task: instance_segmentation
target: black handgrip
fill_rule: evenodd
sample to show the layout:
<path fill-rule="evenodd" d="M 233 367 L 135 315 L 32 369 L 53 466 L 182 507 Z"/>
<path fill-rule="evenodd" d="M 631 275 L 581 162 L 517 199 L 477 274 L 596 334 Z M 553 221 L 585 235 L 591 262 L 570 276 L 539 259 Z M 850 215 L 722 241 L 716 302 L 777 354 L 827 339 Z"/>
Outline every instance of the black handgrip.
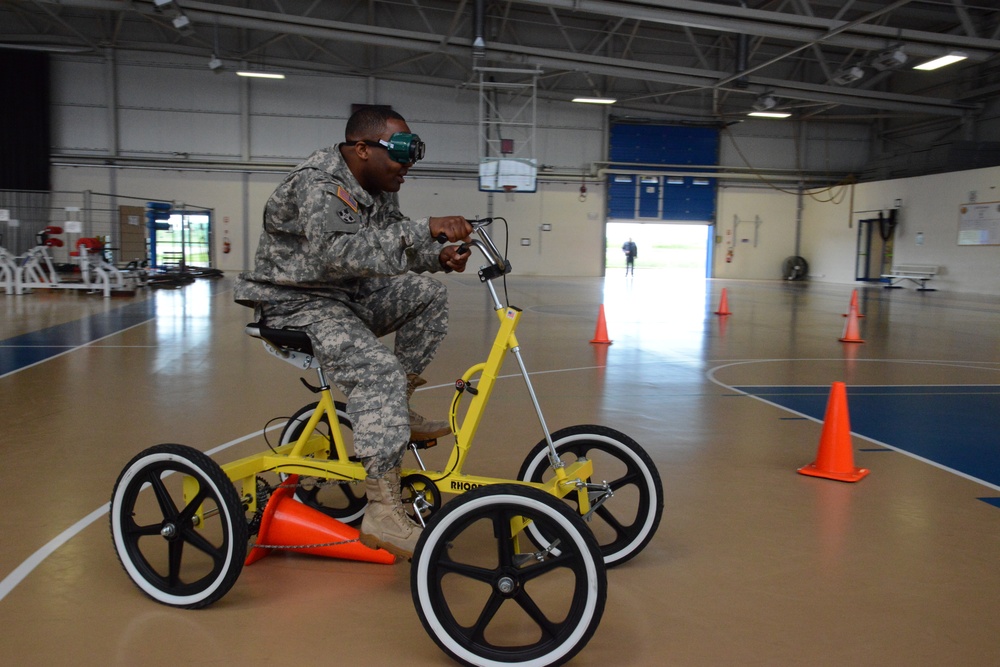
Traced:
<path fill-rule="evenodd" d="M 435 238 L 435 240 L 439 243 L 444 244 L 448 242 L 448 237 L 443 233 L 439 233 Z"/>

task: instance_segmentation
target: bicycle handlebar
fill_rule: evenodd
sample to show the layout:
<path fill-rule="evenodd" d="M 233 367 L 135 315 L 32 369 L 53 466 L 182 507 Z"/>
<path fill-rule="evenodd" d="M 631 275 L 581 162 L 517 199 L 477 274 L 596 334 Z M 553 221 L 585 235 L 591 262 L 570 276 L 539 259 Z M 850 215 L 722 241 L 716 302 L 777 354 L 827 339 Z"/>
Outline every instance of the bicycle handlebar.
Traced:
<path fill-rule="evenodd" d="M 460 245 L 459 254 L 468 253 L 471 246 L 480 250 L 489 263 L 488 267 L 484 267 L 479 271 L 480 279 L 484 282 L 511 272 L 511 266 L 493 242 L 485 228 L 493 222 L 494 218 L 477 218 L 469 221 L 474 233 L 479 236 L 481 240 L 473 239 Z M 442 233 L 436 236 L 435 240 L 442 244 L 448 243 L 447 237 Z"/>
<path fill-rule="evenodd" d="M 461 248 L 466 250 L 470 247 L 476 247 L 483 255 L 490 264 L 479 269 L 480 281 L 485 282 L 501 276 L 511 272 L 512 268 L 510 264 L 496 246 L 485 228 L 493 222 L 493 218 L 476 219 L 470 222 L 474 232 L 479 238 L 463 243 Z"/>

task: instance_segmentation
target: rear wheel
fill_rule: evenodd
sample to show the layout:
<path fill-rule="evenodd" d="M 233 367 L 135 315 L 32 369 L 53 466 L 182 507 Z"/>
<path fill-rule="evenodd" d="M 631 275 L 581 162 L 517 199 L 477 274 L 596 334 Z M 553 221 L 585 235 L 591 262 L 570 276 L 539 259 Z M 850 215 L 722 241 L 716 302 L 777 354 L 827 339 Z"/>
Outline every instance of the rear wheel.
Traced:
<path fill-rule="evenodd" d="M 515 484 L 498 484 L 466 492 L 449 503 L 431 519 L 421 536 L 412 558 L 411 589 L 418 616 L 431 637 L 449 656 L 466 665 L 488 666 L 533 665 L 559 665 L 569 660 L 583 648 L 595 632 L 604 610 L 607 583 L 605 569 L 596 541 L 578 516 L 566 504 L 539 490 Z M 525 523 L 539 526 L 559 550 L 536 550 L 524 536 Z"/>
<path fill-rule="evenodd" d="M 120 562 L 132 581 L 145 593 L 158 602 L 175 607 L 198 608 L 210 605 L 225 595 L 237 580 L 246 556 L 248 529 L 242 505 L 232 482 L 211 458 L 190 447 L 174 444 L 161 444 L 143 451 L 129 462 L 116 481 L 110 505 L 110 524 L 113 541 Z"/>
<path fill-rule="evenodd" d="M 363 517 L 367 502 L 363 483 L 355 481 L 343 481 L 317 477 L 300 477 L 299 485 L 294 496 L 300 501 L 344 523 L 351 525 L 358 525 Z M 295 441 L 299 438 L 317 407 L 319 402 L 304 406 L 291 417 L 281 432 L 279 444 L 283 445 Z M 335 405 L 339 429 L 347 442 L 348 453 L 353 450 L 352 425 L 346 411 L 346 404 L 336 400 Z M 328 450 L 333 451 L 333 438 L 329 419 L 325 415 L 316 429 L 316 433 L 327 440 L 329 444 Z"/>

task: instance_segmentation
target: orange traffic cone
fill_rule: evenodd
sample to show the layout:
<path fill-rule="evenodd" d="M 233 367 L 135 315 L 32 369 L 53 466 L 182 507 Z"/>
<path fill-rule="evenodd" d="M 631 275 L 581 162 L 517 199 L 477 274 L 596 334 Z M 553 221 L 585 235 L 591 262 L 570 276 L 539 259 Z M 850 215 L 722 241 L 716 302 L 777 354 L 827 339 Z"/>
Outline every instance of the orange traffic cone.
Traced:
<path fill-rule="evenodd" d="M 846 394 L 846 385 L 842 382 L 833 382 L 826 409 L 818 453 L 815 462 L 797 470 L 801 474 L 847 482 L 856 482 L 870 473 L 868 469 L 854 467 L 850 427 Z"/>
<path fill-rule="evenodd" d="M 252 548 L 245 561 L 245 565 L 250 565 L 268 555 L 276 546 L 286 551 L 294 551 L 315 555 L 386 564 L 395 563 L 395 557 L 387 551 L 367 547 L 359 541 L 359 533 L 356 529 L 296 500 L 293 496 L 299 476 L 293 475 L 274 491 L 263 512 L 257 539 L 257 544 L 268 545 Z"/>
<path fill-rule="evenodd" d="M 860 337 L 857 309 L 856 311 L 856 306 L 852 305 L 848 314 L 848 319 L 845 325 L 844 331 L 842 336 L 839 340 L 842 342 L 855 343 L 862 343 L 866 342 Z"/>
<path fill-rule="evenodd" d="M 723 288 L 721 294 L 719 306 L 717 311 L 715 311 L 715 314 L 720 315 L 728 315 L 732 314 L 729 310 L 728 305 L 727 292 L 726 288 Z"/>
<path fill-rule="evenodd" d="M 590 343 L 595 344 L 612 344 L 612 341 L 608 338 L 604 306 L 602 303 L 599 308 L 599 313 L 594 338 Z"/>
<path fill-rule="evenodd" d="M 843 314 L 844 317 L 849 317 L 851 308 L 857 313 L 857 317 L 860 318 L 866 317 L 859 312 L 858 301 L 858 292 L 855 288 L 852 293 L 848 313 Z"/>

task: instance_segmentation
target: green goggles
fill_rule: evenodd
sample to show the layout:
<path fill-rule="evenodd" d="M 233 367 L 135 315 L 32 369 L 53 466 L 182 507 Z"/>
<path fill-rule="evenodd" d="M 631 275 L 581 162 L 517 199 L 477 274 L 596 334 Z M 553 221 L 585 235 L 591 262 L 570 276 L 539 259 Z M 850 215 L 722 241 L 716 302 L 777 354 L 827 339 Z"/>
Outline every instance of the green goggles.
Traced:
<path fill-rule="evenodd" d="M 376 141 L 368 140 L 363 141 L 368 145 L 385 147 L 388 151 L 390 158 L 397 162 L 404 164 L 414 163 L 424 158 L 425 152 L 425 144 L 417 134 L 398 132 L 392 135 L 388 141 L 380 139 Z"/>

